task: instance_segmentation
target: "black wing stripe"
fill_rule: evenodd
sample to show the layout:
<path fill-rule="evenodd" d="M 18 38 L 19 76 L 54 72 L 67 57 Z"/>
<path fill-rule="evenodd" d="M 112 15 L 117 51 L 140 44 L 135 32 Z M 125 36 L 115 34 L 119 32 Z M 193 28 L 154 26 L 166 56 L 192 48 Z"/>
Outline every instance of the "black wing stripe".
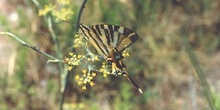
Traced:
<path fill-rule="evenodd" d="M 119 27 L 120 26 L 114 26 L 114 31 L 118 31 Z"/>
<path fill-rule="evenodd" d="M 112 40 L 113 38 L 110 31 L 111 26 L 107 25 L 100 25 L 100 27 L 104 32 L 104 34 L 107 40 L 107 43 L 110 47 L 111 46 L 111 42 L 114 40 Z"/>
<path fill-rule="evenodd" d="M 87 32 L 89 32 L 89 28 L 87 26 L 80 24 L 80 28 L 87 40 L 89 39 L 89 38 L 86 33 Z"/>
<path fill-rule="evenodd" d="M 93 42 L 95 42 L 95 44 L 103 54 L 104 55 L 106 55 L 105 50 L 103 50 L 103 48 L 99 45 L 97 44 L 99 44 L 96 39 L 92 36 L 90 32 L 88 33 L 92 39 Z"/>
<path fill-rule="evenodd" d="M 104 25 L 100 25 L 100 28 L 103 29 L 104 29 Z"/>
<path fill-rule="evenodd" d="M 111 41 L 110 40 L 109 31 L 105 29 L 104 31 L 107 41 L 107 43 L 109 46 Z"/>
<path fill-rule="evenodd" d="M 128 36 L 131 41 L 134 42 L 138 39 L 138 35 L 134 32 L 130 34 L 128 35 L 130 36 Z"/>
<path fill-rule="evenodd" d="M 132 31 L 128 29 L 124 29 L 124 33 L 123 34 L 127 37 L 131 32 L 132 34 Z"/>
<path fill-rule="evenodd" d="M 113 26 L 111 25 L 107 25 L 109 30 L 113 30 Z"/>
<path fill-rule="evenodd" d="M 108 48 L 103 41 L 102 37 L 101 39 L 96 30 L 97 29 L 92 28 L 93 33 L 95 34 L 97 39 L 98 39 L 101 44 L 95 44 L 97 45 L 102 45 L 104 48 L 103 52 L 104 50 L 105 52 L 105 54 L 109 54 L 108 49 Z M 92 35 L 91 37 L 93 37 L 95 39 Z M 102 46 L 100 46 L 100 47 L 101 47 Z"/>
<path fill-rule="evenodd" d="M 109 36 L 109 31 L 108 30 L 104 30 L 106 36 L 107 42 L 107 43 L 109 46 L 111 42 L 110 38 L 111 40 L 111 36 Z"/>
<path fill-rule="evenodd" d="M 113 30 L 114 30 L 112 25 L 108 25 L 110 36 L 112 38 L 112 42 L 114 42 L 114 37 L 115 39 L 114 32 Z"/>
<path fill-rule="evenodd" d="M 101 34 L 102 36 L 99 25 L 96 25 L 91 28 L 95 28 L 100 36 Z"/>

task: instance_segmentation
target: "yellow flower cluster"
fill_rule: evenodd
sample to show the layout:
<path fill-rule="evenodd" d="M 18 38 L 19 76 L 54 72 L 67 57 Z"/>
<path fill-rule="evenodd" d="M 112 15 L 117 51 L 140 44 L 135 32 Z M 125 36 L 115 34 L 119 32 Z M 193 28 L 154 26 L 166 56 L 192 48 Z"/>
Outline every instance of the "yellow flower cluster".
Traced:
<path fill-rule="evenodd" d="M 45 5 L 44 8 L 45 9 L 39 10 L 38 15 L 41 16 L 45 15 L 50 12 L 54 10 L 56 7 L 56 6 L 51 5 L 53 4 L 47 4 L 49 5 Z"/>
<path fill-rule="evenodd" d="M 87 41 L 86 43 L 83 37 L 84 36 L 80 36 L 76 34 L 74 37 L 74 46 L 72 47 L 76 48 L 80 47 L 87 46 Z"/>
<path fill-rule="evenodd" d="M 73 66 L 80 66 L 87 67 L 87 70 L 82 70 L 82 74 L 77 74 L 75 77 L 75 79 L 77 83 L 81 88 L 82 90 L 86 90 L 87 89 L 87 85 L 89 85 L 92 87 L 93 87 L 95 83 L 92 81 L 94 76 L 96 76 L 96 74 L 95 72 L 91 72 L 91 70 L 94 70 L 102 73 L 102 75 L 105 79 L 109 74 L 113 74 L 111 72 L 111 66 L 106 63 L 106 61 L 103 61 L 103 62 L 100 69 L 96 70 L 93 66 L 91 68 L 91 64 L 94 65 L 95 65 L 96 61 L 100 61 L 100 59 L 98 55 L 92 53 L 89 48 L 87 44 L 87 42 L 84 37 L 79 34 L 76 34 L 74 40 L 74 48 L 76 48 L 76 51 L 79 50 L 81 51 L 81 49 L 86 51 L 86 54 L 82 55 L 83 54 L 69 53 L 70 58 L 66 58 L 65 61 L 69 65 L 68 70 L 72 70 Z M 126 57 L 130 56 L 129 52 L 126 50 L 125 49 L 122 53 L 122 56 Z M 83 62 L 83 63 L 80 62 L 84 61 Z M 84 63 L 87 62 L 89 63 Z"/>
<path fill-rule="evenodd" d="M 107 77 L 110 73 L 111 74 L 109 70 L 109 65 L 105 64 L 107 63 L 102 63 L 102 67 L 100 68 L 100 72 L 104 73 L 103 74 L 103 77 Z"/>
<path fill-rule="evenodd" d="M 96 76 L 96 73 L 84 70 L 82 71 L 83 75 L 82 76 L 78 75 L 75 76 L 75 79 L 78 85 L 82 87 L 82 90 L 86 90 L 86 84 L 89 84 L 91 87 L 95 85 L 95 84 L 92 80 L 94 79 L 92 78 Z"/>
<path fill-rule="evenodd" d="M 58 10 L 54 10 L 52 14 L 56 17 L 57 20 L 61 20 L 66 21 L 69 19 L 70 19 L 70 15 L 73 15 L 74 14 L 72 10 L 69 8 L 61 8 L 61 9 L 57 11 Z"/>
<path fill-rule="evenodd" d="M 70 58 L 65 58 L 65 63 L 66 61 L 69 66 L 68 69 L 69 71 L 72 70 L 73 66 L 79 65 L 81 59 L 86 57 L 83 55 L 78 54 L 78 55 L 72 52 L 70 54 L 69 52 Z"/>
<path fill-rule="evenodd" d="M 90 53 L 88 54 L 92 57 L 87 58 L 88 61 L 93 61 L 91 62 L 98 61 L 99 61 L 99 59 L 98 55 L 97 55 Z"/>
<path fill-rule="evenodd" d="M 59 20 L 66 21 L 71 18 L 69 17 L 72 16 L 74 14 L 70 7 L 71 7 L 70 2 L 70 0 L 58 0 L 57 3 L 59 4 L 55 5 L 49 4 L 44 6 L 44 8 L 39 10 L 38 15 L 40 16 L 44 16 L 48 14 L 48 13 L 52 13 L 53 17 L 54 15 L 57 20 Z M 61 9 L 60 7 L 61 4 Z"/>

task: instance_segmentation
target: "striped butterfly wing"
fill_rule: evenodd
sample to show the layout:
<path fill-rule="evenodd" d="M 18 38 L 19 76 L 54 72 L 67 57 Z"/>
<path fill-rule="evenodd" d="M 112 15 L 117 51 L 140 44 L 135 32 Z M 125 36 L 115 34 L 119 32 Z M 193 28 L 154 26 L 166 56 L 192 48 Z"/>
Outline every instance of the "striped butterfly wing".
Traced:
<path fill-rule="evenodd" d="M 139 36 L 135 32 L 130 29 L 124 27 L 112 25 L 104 25 L 106 24 L 94 25 L 89 27 L 85 25 L 81 24 L 80 23 L 80 28 L 83 34 L 89 42 L 91 42 L 95 49 L 108 60 L 109 59 L 112 63 L 112 67 L 113 75 L 115 72 L 116 76 L 118 73 L 122 73 L 122 75 L 126 77 L 138 90 L 141 93 L 143 93 L 139 86 L 134 82 L 125 70 L 125 66 L 122 61 L 122 60 L 121 52 L 122 52 L 138 39 Z M 121 57 L 121 58 L 117 59 L 117 57 Z"/>
<path fill-rule="evenodd" d="M 128 47 L 134 42 L 138 39 L 138 37 L 137 33 L 136 33 L 130 29 L 124 27 L 112 25 L 104 25 L 106 24 L 95 25 L 88 27 L 82 24 L 80 24 L 80 28 L 84 35 L 93 45 L 99 53 L 107 58 L 112 49 L 116 48 L 119 52 L 120 53 L 126 49 Z"/>

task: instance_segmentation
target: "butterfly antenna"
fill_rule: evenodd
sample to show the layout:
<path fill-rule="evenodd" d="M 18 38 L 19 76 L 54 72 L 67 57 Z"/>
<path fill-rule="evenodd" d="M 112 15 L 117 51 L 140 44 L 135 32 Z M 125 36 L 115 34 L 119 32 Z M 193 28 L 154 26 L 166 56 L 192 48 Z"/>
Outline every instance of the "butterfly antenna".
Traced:
<path fill-rule="evenodd" d="M 125 76 L 134 86 L 142 95 L 143 93 L 142 89 L 138 86 L 128 74 L 126 71 L 125 74 L 122 75 Z"/>

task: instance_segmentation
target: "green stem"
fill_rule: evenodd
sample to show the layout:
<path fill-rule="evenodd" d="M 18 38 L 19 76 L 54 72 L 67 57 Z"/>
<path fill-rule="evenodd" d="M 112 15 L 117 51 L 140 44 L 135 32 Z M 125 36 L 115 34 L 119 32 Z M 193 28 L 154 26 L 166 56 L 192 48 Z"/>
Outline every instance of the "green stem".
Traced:
<path fill-rule="evenodd" d="M 208 85 L 206 80 L 205 77 L 204 73 L 199 64 L 199 62 L 197 58 L 196 57 L 196 56 L 188 42 L 187 38 L 185 37 L 187 36 L 184 36 L 183 41 L 184 46 L 185 50 L 187 53 L 190 59 L 191 63 L 196 71 L 197 74 L 202 85 L 204 93 L 205 93 L 205 96 L 211 109 L 212 110 L 216 110 L 216 109 L 213 102 L 214 100 L 212 96 L 212 94 L 210 90 L 209 85 Z"/>
<path fill-rule="evenodd" d="M 70 76 L 72 71 L 68 71 L 65 78 L 64 87 L 63 91 L 61 93 L 60 106 L 60 110 L 63 110 L 63 106 L 65 98 L 65 94 L 67 89 L 67 85 L 70 79 Z M 84 0 L 81 6 L 77 17 L 76 24 L 76 33 L 77 33 L 79 28 L 80 20 L 83 10 L 84 9 L 87 2 L 87 0 Z M 74 51 L 73 49 L 72 51 Z"/>
<path fill-rule="evenodd" d="M 6 35 L 11 37 L 20 43 L 24 46 L 25 46 L 35 51 L 48 57 L 54 60 L 55 60 L 59 61 L 60 60 L 42 51 L 36 47 L 29 44 L 22 40 L 17 36 L 9 32 L 0 32 L 0 35 Z"/>

